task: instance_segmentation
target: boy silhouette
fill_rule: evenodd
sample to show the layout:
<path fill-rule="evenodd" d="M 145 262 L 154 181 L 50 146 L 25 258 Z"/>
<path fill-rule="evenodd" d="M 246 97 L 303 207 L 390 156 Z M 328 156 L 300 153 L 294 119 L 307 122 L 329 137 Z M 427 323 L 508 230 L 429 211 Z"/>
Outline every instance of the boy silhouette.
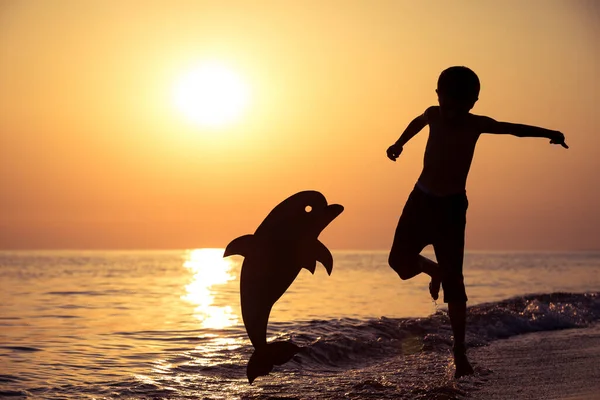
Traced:
<path fill-rule="evenodd" d="M 474 373 L 466 355 L 465 336 L 467 298 L 462 273 L 467 204 L 466 182 L 477 140 L 482 133 L 509 134 L 520 137 L 537 137 L 550 139 L 550 143 L 559 144 L 568 149 L 564 135 L 560 132 L 532 126 L 497 121 L 488 117 L 471 114 L 471 110 L 478 99 L 480 84 L 478 77 L 472 70 L 463 66 L 454 66 L 443 71 L 438 79 L 437 91 L 439 106 L 432 106 L 411 122 L 396 142 L 386 150 L 388 158 L 395 161 L 402 152 L 404 145 L 428 124 L 430 129 L 424 156 L 423 170 L 406 203 L 398 223 L 389 257 L 389 264 L 403 280 L 409 279 L 423 272 L 431 277 L 429 288 L 432 299 L 437 300 L 441 284 L 444 291 L 444 302 L 448 304 L 448 311 L 454 338 L 453 350 L 456 378 Z M 434 248 L 437 263 L 420 255 L 424 247 L 431 244 Z"/>

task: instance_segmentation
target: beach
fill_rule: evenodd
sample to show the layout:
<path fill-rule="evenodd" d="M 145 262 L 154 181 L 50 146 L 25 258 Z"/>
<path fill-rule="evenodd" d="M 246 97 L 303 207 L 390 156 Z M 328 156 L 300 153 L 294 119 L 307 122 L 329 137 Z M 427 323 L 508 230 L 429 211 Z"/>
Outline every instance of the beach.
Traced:
<path fill-rule="evenodd" d="M 551 332 L 531 333 L 497 341 L 488 346 L 476 349 L 470 352 L 472 361 L 485 371 L 485 375 L 480 377 L 482 383 L 479 389 L 472 392 L 469 398 L 481 400 L 499 400 L 510 399 L 517 400 L 542 399 L 571 400 L 593 400 L 600 399 L 600 324 L 589 328 L 573 329 Z"/>

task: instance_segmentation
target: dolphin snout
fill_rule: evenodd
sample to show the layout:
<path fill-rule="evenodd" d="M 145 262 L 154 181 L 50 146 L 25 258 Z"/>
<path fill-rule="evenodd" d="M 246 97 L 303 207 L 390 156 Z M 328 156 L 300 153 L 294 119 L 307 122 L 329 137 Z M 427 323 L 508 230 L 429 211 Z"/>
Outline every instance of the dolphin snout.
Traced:
<path fill-rule="evenodd" d="M 344 208 L 341 204 L 330 204 L 323 209 L 319 214 L 318 221 L 318 224 L 321 231 L 326 227 L 339 215 L 343 212 Z"/>
<path fill-rule="evenodd" d="M 344 208 L 342 205 L 338 204 L 332 204 L 326 207 L 326 213 L 332 217 L 331 220 L 335 219 L 335 218 L 343 212 Z"/>

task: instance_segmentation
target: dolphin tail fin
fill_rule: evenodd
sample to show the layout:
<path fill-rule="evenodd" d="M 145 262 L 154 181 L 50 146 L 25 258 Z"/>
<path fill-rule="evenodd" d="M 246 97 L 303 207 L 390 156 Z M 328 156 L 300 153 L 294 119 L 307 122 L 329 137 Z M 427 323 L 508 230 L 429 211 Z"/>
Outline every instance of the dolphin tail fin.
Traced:
<path fill-rule="evenodd" d="M 253 234 L 249 234 L 237 238 L 230 242 L 225 249 L 223 257 L 227 257 L 233 255 L 240 255 L 244 256 L 249 253 L 250 250 L 253 246 Z"/>
<path fill-rule="evenodd" d="M 277 342 L 272 342 L 255 349 L 255 350 L 250 358 L 247 368 L 247 375 L 250 385 L 259 376 L 267 375 L 272 370 L 274 365 L 280 365 L 287 362 L 297 353 L 302 349 L 293 343 L 288 341 L 275 341 Z"/>

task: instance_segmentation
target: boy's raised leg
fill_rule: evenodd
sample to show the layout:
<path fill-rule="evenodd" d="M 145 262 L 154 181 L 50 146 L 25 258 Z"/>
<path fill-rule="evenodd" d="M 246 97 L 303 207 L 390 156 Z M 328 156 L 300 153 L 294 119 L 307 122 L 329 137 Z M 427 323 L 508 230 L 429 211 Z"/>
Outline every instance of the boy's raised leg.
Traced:
<path fill-rule="evenodd" d="M 429 285 L 429 289 L 431 297 L 435 300 L 439 299 L 439 294 L 442 277 L 442 272 L 439 267 L 437 263 L 423 256 L 419 256 L 419 264 L 420 268 L 423 272 L 431 277 L 431 281 Z"/>
<path fill-rule="evenodd" d="M 429 287 L 430 293 L 433 299 L 437 300 L 439 296 L 439 292 L 442 278 L 442 271 L 437 263 L 419 254 L 427 243 L 413 242 L 410 246 L 402 245 L 398 245 L 398 243 L 408 242 L 403 238 L 399 238 L 398 229 L 389 255 L 388 262 L 391 268 L 395 270 L 403 281 L 412 278 L 420 273 L 425 273 L 431 277 L 431 281 Z"/>

